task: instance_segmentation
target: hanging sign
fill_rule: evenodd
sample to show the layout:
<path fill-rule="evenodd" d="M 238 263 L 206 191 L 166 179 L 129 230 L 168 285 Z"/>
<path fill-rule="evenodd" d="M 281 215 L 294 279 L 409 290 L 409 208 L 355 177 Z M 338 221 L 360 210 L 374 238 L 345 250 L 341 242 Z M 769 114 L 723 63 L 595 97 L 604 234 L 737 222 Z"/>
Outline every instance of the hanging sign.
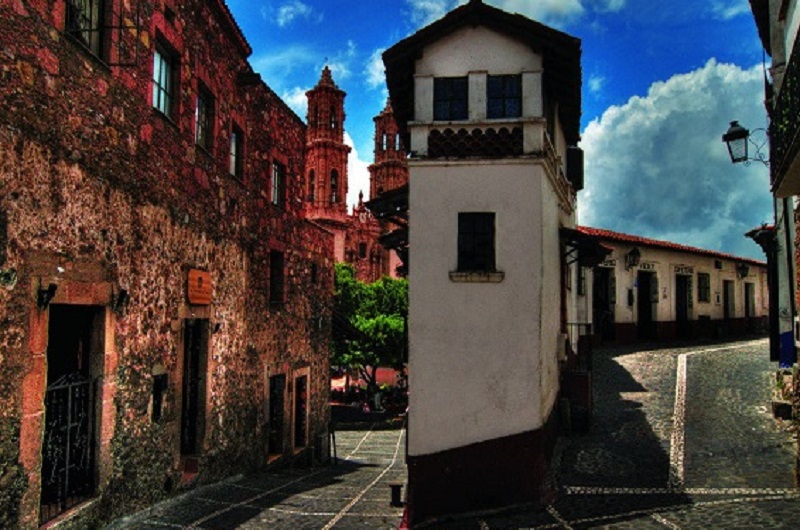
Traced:
<path fill-rule="evenodd" d="M 209 272 L 195 269 L 190 269 L 188 273 L 187 291 L 189 303 L 195 305 L 210 305 L 212 298 L 212 286 L 211 277 Z"/>

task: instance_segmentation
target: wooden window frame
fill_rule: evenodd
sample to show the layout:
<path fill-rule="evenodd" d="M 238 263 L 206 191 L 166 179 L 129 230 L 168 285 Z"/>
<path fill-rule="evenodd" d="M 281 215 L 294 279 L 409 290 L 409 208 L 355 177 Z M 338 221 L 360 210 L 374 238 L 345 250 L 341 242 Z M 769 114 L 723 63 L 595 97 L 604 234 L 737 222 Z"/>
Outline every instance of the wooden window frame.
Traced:
<path fill-rule="evenodd" d="M 521 75 L 489 75 L 487 78 L 487 93 L 486 97 L 487 105 L 487 119 L 518 118 L 522 116 L 522 79 Z"/>
<path fill-rule="evenodd" d="M 177 54 L 162 41 L 158 40 L 155 46 L 153 64 L 153 75 L 151 81 L 153 85 L 152 104 L 153 108 L 172 121 L 177 113 L 177 104 L 178 84 L 177 80 L 178 64 Z"/>
<path fill-rule="evenodd" d="M 464 121 L 468 119 L 469 115 L 469 84 L 468 77 L 463 76 L 461 77 L 442 77 L 434 78 L 434 94 L 433 101 L 435 121 Z"/>
<path fill-rule="evenodd" d="M 458 255 L 457 272 L 496 272 L 496 214 L 492 212 L 458 212 Z"/>
<path fill-rule="evenodd" d="M 240 181 L 244 181 L 244 134 L 241 128 L 232 123 L 229 144 L 229 159 L 228 170 L 229 174 Z"/>
<path fill-rule="evenodd" d="M 272 204 L 281 208 L 284 208 L 286 201 L 286 166 L 278 161 L 273 161 L 272 168 L 271 195 L 271 200 Z"/>
<path fill-rule="evenodd" d="M 195 144 L 209 153 L 213 152 L 215 105 L 215 99 L 212 93 L 203 85 L 198 82 L 195 111 Z"/>
<path fill-rule="evenodd" d="M 711 303 L 711 282 L 710 273 L 698 272 L 697 275 L 697 299 L 699 303 Z"/>
<path fill-rule="evenodd" d="M 64 31 L 72 39 L 93 55 L 104 61 L 107 59 L 108 49 L 107 42 L 108 38 L 107 27 L 108 2 L 104 0 L 65 0 L 65 7 Z"/>

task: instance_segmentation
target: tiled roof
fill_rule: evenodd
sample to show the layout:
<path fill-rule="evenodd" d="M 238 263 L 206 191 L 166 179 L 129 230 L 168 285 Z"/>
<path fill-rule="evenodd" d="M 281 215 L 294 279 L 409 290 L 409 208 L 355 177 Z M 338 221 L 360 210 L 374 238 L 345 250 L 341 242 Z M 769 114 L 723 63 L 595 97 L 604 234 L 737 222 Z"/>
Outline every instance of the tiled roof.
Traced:
<path fill-rule="evenodd" d="M 741 257 L 726 253 L 699 248 L 666 241 L 647 238 L 635 235 L 627 234 L 604 229 L 583 226 L 579 226 L 578 230 L 583 233 L 597 237 L 604 240 L 643 246 L 647 247 L 678 251 L 715 258 L 736 261 L 761 266 L 767 266 L 764 261 Z"/>
<path fill-rule="evenodd" d="M 568 145 L 576 145 L 580 139 L 581 93 L 581 41 L 577 38 L 518 14 L 511 14 L 477 0 L 471 0 L 441 18 L 392 46 L 383 53 L 387 85 L 398 125 L 403 129 L 414 119 L 414 74 L 417 60 L 429 45 L 465 27 L 484 26 L 524 43 L 543 57 L 544 64 L 543 71 L 545 86 L 558 103 L 558 111 Z"/>

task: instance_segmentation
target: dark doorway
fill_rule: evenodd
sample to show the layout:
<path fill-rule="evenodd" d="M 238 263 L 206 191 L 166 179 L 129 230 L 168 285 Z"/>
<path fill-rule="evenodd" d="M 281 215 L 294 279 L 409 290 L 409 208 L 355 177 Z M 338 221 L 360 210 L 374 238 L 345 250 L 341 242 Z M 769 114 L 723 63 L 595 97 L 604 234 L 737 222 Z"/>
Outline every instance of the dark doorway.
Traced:
<path fill-rule="evenodd" d="M 283 373 L 269 377 L 269 410 L 268 427 L 269 431 L 268 444 L 268 450 L 269 454 L 282 454 L 284 450 L 284 409 L 285 403 L 284 399 L 286 383 L 286 377 Z"/>
<path fill-rule="evenodd" d="M 658 284 L 656 274 L 650 271 L 643 271 L 639 270 L 637 276 L 637 319 L 638 335 L 640 339 L 652 340 L 656 338 L 656 325 L 655 320 L 658 297 Z"/>
<path fill-rule="evenodd" d="M 688 338 L 691 334 L 690 314 L 692 303 L 691 304 L 692 286 L 692 277 L 687 275 L 676 275 L 675 305 L 676 323 L 676 335 L 681 338 Z"/>
<path fill-rule="evenodd" d="M 745 288 L 745 318 L 753 318 L 756 316 L 755 309 L 755 284 L 748 282 L 744 284 Z"/>
<path fill-rule="evenodd" d="M 723 280 L 723 315 L 725 320 L 734 318 L 735 314 L 735 300 L 734 281 L 730 280 Z"/>
<path fill-rule="evenodd" d="M 184 334 L 184 350 L 182 392 L 181 438 L 181 455 L 196 455 L 201 445 L 205 414 L 205 400 L 209 321 L 205 319 L 189 319 L 185 321 Z"/>
<path fill-rule="evenodd" d="M 49 521 L 94 495 L 96 481 L 95 434 L 97 430 L 96 389 L 95 380 L 103 371 L 102 309 L 97 307 L 65 305 L 51 305 L 49 311 L 47 362 L 47 386 L 45 396 L 45 420 L 42 452 L 40 524 Z"/>
<path fill-rule="evenodd" d="M 294 444 L 295 448 L 302 448 L 307 446 L 307 425 L 308 387 L 308 376 L 296 377 L 294 388 L 295 392 L 294 415 Z"/>
<path fill-rule="evenodd" d="M 598 267 L 594 269 L 593 286 L 593 322 L 599 335 L 603 341 L 613 341 L 615 338 L 615 316 L 616 294 L 616 280 L 613 268 L 609 268 Z"/>

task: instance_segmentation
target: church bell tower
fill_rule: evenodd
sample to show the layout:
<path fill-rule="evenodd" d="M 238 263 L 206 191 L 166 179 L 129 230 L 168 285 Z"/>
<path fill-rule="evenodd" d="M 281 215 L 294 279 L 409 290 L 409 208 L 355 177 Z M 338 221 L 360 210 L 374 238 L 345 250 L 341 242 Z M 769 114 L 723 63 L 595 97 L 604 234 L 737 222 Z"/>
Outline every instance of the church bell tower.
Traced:
<path fill-rule="evenodd" d="M 346 199 L 348 190 L 348 158 L 351 148 L 344 143 L 344 122 L 345 118 L 344 105 L 345 93 L 334 82 L 329 68 L 325 65 L 318 84 L 306 93 L 308 100 L 307 122 L 305 182 L 306 186 L 306 215 L 335 233 L 335 256 L 338 261 L 344 261 L 344 242 L 348 216 Z"/>

